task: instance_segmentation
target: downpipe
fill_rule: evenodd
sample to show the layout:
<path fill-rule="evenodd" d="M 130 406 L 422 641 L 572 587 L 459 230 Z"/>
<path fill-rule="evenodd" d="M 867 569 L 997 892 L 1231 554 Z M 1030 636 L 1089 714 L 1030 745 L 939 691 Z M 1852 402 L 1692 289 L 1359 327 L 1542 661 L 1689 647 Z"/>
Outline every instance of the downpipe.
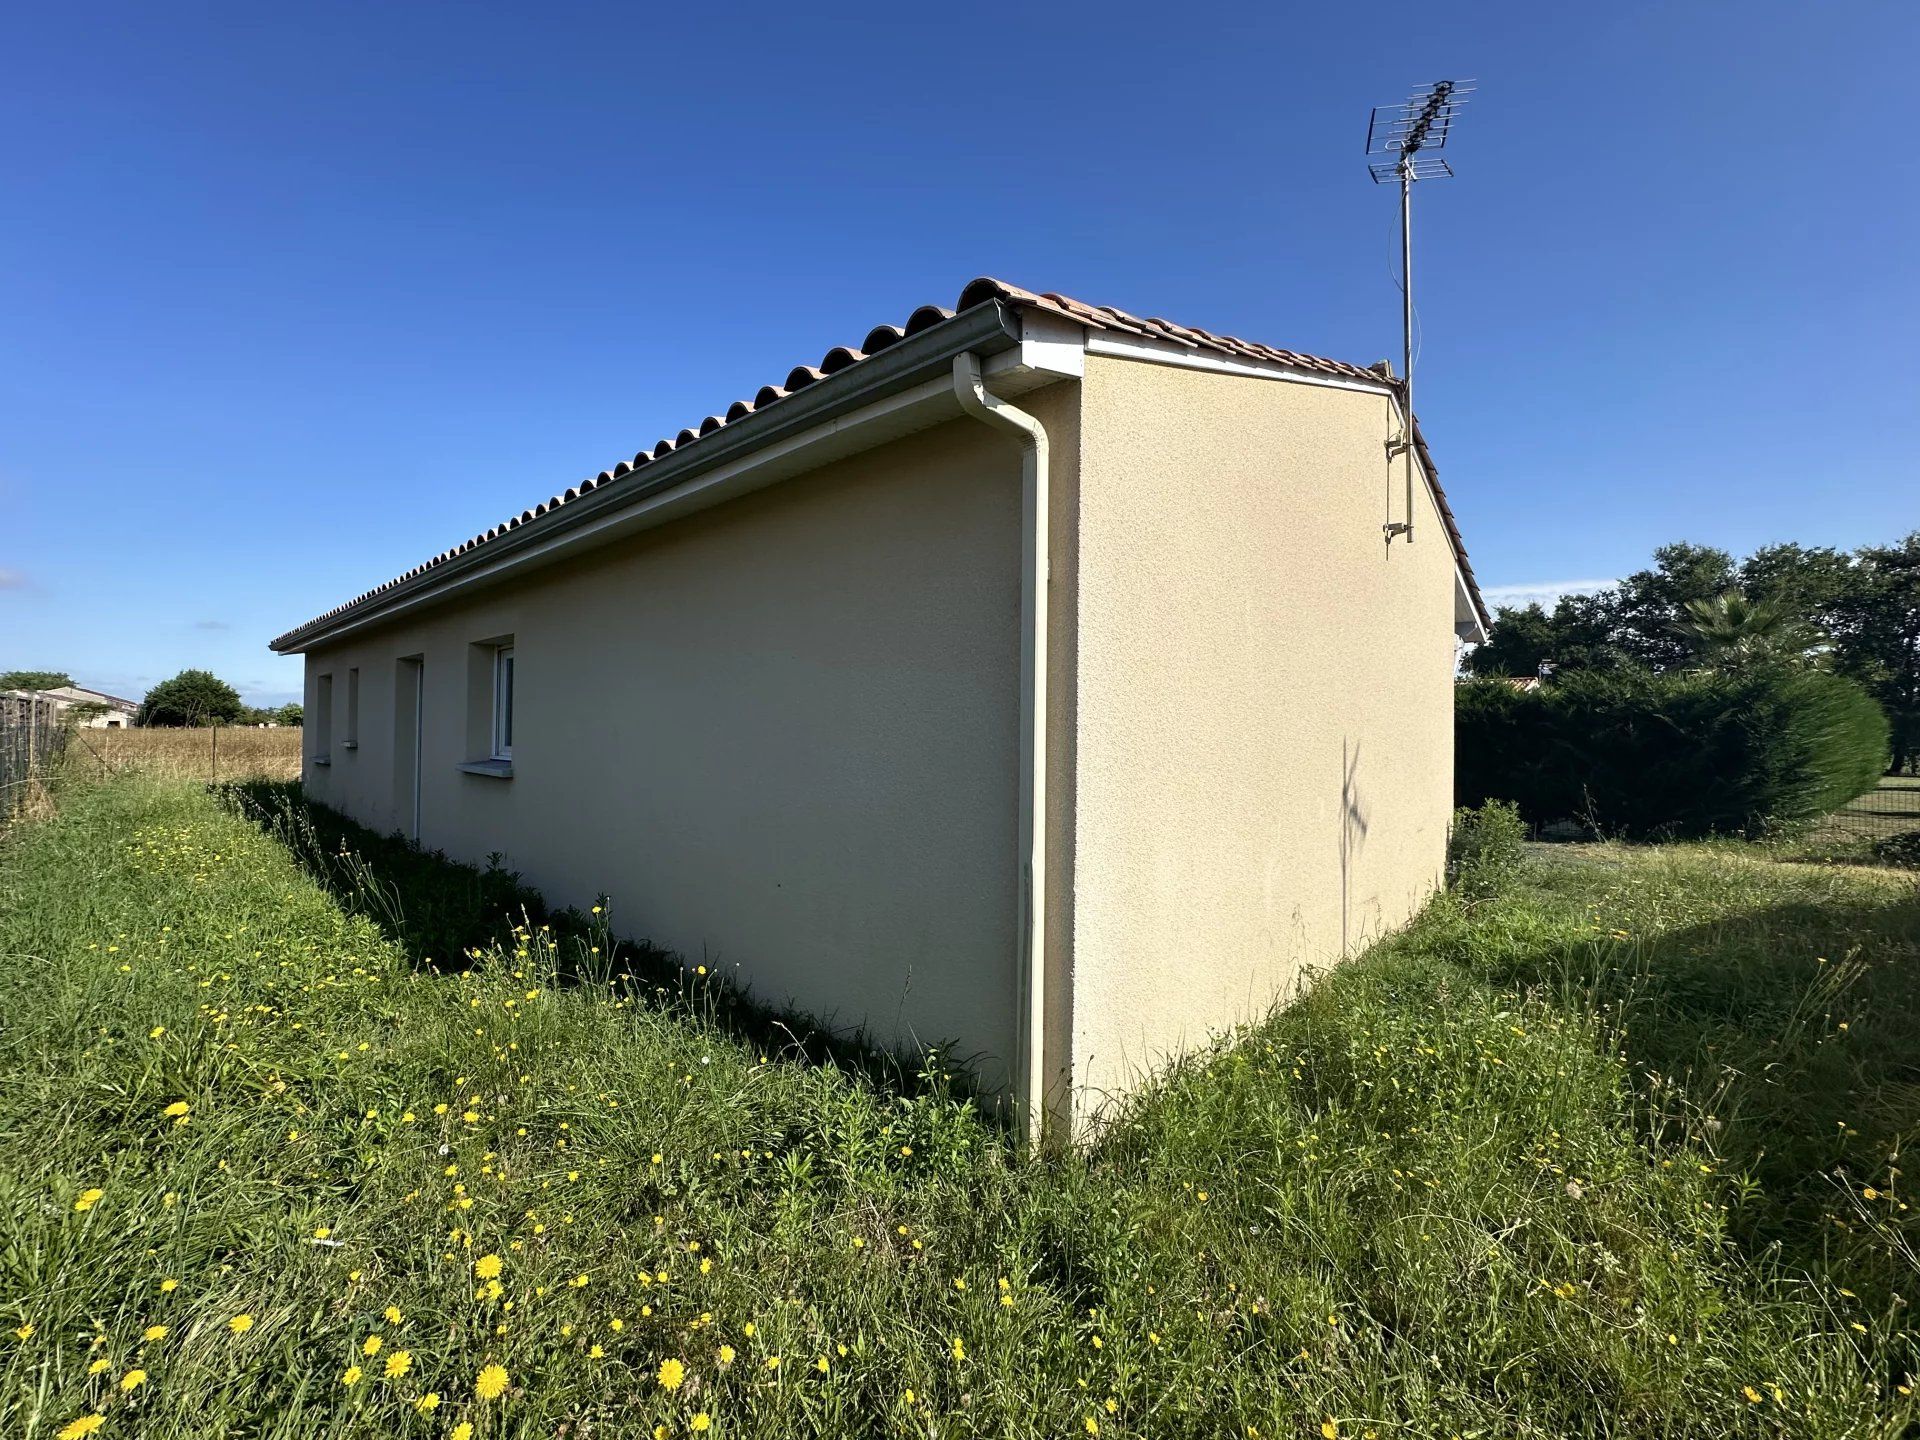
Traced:
<path fill-rule="evenodd" d="M 1049 552 L 1049 446 L 1045 428 L 1036 417 L 985 391 L 979 358 L 970 351 L 953 357 L 953 391 L 964 412 L 1020 442 L 1022 459 L 1022 539 L 1020 719 L 1018 938 L 1015 1082 L 1029 1144 L 1040 1143 L 1045 1115 L 1044 1045 L 1045 1041 L 1046 797 Z"/>

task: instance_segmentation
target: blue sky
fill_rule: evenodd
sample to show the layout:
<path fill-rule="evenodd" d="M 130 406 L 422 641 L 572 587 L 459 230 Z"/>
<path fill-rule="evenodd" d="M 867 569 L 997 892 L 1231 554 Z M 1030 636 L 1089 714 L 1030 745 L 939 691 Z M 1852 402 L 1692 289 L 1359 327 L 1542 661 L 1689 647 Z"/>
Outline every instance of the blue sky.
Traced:
<path fill-rule="evenodd" d="M 208 665 L 264 703 L 296 694 L 299 664 L 268 655 L 267 638 L 929 300 L 947 304 L 976 273 L 1363 363 L 1399 352 L 1393 199 L 1368 183 L 1360 151 L 1368 107 L 1440 76 L 1480 80 L 1451 152 L 1459 177 L 1419 193 L 1420 408 L 1480 575 L 1495 597 L 1619 576 L 1665 540 L 1863 544 L 1920 525 L 1913 433 L 1920 414 L 1920 205 L 1909 76 L 1920 20 L 1912 3 L 1444 6 L 706 7 L 438 4 L 32 6 L 11 15 L 0 125 L 0 666 L 50 666 L 130 696 L 186 664 Z"/>

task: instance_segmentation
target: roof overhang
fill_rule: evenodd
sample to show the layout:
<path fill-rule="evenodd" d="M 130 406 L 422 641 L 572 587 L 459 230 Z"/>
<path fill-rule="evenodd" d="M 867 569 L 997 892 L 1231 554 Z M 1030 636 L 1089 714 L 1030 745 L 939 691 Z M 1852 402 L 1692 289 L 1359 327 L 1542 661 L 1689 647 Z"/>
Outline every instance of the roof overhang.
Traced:
<path fill-rule="evenodd" d="M 1244 342 L 987 282 L 975 282 L 963 295 L 960 313 L 933 312 L 921 328 L 890 332 L 884 347 L 860 356 L 837 371 L 809 370 L 797 389 L 764 391 L 758 407 L 742 405 L 681 438 L 618 468 L 270 642 L 275 653 L 298 653 L 380 625 L 458 595 L 465 596 L 961 415 L 951 381 L 952 359 L 965 351 L 980 356 L 989 388 L 1006 397 L 1082 373 L 1089 354 L 1381 395 L 1404 412 L 1404 391 L 1387 377 L 1357 367 Z M 1455 564 L 1455 635 L 1484 641 L 1489 620 L 1418 422 L 1414 426 L 1416 464 L 1439 513 Z M 984 285 L 997 297 L 968 301 Z"/>

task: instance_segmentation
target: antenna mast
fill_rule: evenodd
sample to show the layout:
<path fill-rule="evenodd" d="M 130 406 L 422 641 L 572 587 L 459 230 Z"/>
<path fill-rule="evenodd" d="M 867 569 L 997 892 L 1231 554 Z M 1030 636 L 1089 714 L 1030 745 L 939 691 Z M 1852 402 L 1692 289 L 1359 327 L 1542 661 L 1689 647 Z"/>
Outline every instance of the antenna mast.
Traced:
<path fill-rule="evenodd" d="M 1386 543 L 1403 536 L 1410 544 L 1413 538 L 1414 492 L 1413 393 L 1414 311 L 1412 281 L 1411 192 L 1414 181 L 1452 177 L 1452 170 L 1436 152 L 1445 147 L 1455 115 L 1474 89 L 1473 82 L 1445 80 L 1420 88 L 1400 104 L 1376 107 L 1371 111 L 1366 150 L 1371 178 L 1376 184 L 1398 179 L 1400 192 L 1403 317 L 1403 400 L 1405 415 L 1401 437 L 1387 443 L 1388 457 L 1406 454 L 1405 520 L 1382 525 Z"/>

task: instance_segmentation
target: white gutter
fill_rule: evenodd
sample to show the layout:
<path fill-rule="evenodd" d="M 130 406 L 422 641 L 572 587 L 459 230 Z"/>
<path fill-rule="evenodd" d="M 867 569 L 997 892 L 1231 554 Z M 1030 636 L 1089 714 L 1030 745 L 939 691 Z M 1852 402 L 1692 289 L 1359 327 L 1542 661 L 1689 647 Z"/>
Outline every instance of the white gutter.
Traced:
<path fill-rule="evenodd" d="M 1039 420 L 985 390 L 979 358 L 969 350 L 953 357 L 952 391 L 966 413 L 1018 439 L 1022 449 L 1022 540 L 1020 748 L 1018 822 L 1021 871 L 1018 888 L 1017 1024 L 1015 1066 L 1016 1095 L 1024 1109 L 1029 1144 L 1041 1139 L 1045 1109 L 1045 971 L 1047 699 L 1049 588 L 1049 454 L 1047 433 Z"/>

